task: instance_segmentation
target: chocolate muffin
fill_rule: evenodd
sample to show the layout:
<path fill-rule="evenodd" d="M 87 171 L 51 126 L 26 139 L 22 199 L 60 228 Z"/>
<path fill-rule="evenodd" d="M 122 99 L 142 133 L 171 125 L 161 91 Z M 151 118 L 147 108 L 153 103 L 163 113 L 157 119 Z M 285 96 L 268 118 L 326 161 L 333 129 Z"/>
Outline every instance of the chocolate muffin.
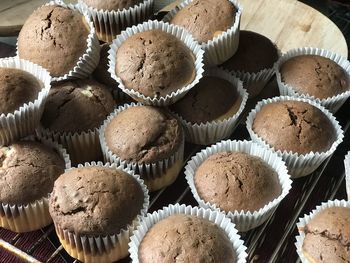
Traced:
<path fill-rule="evenodd" d="M 107 146 L 111 151 L 122 159 L 129 162 L 142 163 L 150 163 L 157 162 L 169 157 L 178 151 L 183 141 L 183 133 L 182 128 L 178 120 L 171 115 L 164 109 L 149 106 L 134 106 L 126 109 L 115 116 L 106 127 L 104 134 Z"/>
<path fill-rule="evenodd" d="M 18 54 L 20 58 L 26 59 L 42 66 L 48 70 L 52 76 L 56 77 L 64 75 L 74 68 L 82 55 L 86 52 L 87 46 L 87 40 L 90 29 L 84 17 L 77 11 L 55 5 L 47 5 L 39 8 L 33 12 L 24 24 L 19 34 L 17 45 L 18 47 Z"/>
<path fill-rule="evenodd" d="M 117 82 L 113 79 L 108 71 L 108 57 L 109 45 L 108 43 L 104 43 L 101 47 L 100 54 L 100 61 L 95 70 L 93 73 L 93 77 L 99 82 L 105 85 L 110 88 L 113 88 L 118 86 Z"/>
<path fill-rule="evenodd" d="M 350 90 L 350 76 L 343 68 L 332 60 L 318 55 L 301 55 L 290 58 L 280 66 L 281 79 L 284 83 L 290 85 L 298 94 L 307 94 L 315 97 L 321 99 L 329 98 Z"/>
<path fill-rule="evenodd" d="M 281 194 L 282 190 L 277 173 L 271 167 L 258 157 L 239 152 L 221 152 L 212 155 L 199 166 L 194 175 L 194 181 L 198 194 L 204 201 L 215 205 L 226 212 L 239 211 L 244 210 L 245 212 L 258 210 L 275 199 Z"/>
<path fill-rule="evenodd" d="M 138 92 L 148 97 L 164 97 L 184 87 L 193 81 L 196 75 L 195 68 L 195 58 L 191 51 L 182 41 L 171 34 L 157 29 L 134 34 L 124 41 L 117 51 L 116 58 L 116 74 L 122 81 L 125 87 Z"/>
<path fill-rule="evenodd" d="M 335 262 L 344 263 L 350 261 L 350 252 L 348 248 L 348 245 L 350 237 L 350 209 L 346 207 L 330 207 L 332 208 L 327 208 L 316 214 L 314 218 L 306 225 L 304 230 L 305 234 L 305 238 L 302 247 L 302 251 L 306 258 L 311 262 Z"/>
<path fill-rule="evenodd" d="M 311 152 L 324 152 L 330 149 L 331 146 L 336 139 L 336 131 L 328 117 L 318 108 L 308 103 L 300 101 L 283 101 L 279 102 L 275 102 L 264 105 L 258 113 L 257 111 L 252 127 L 253 131 L 268 144 L 276 150 L 291 152 L 301 154 L 306 154 Z"/>
<path fill-rule="evenodd" d="M 142 209 L 144 201 L 144 194 L 141 187 L 135 178 L 122 171 L 107 167 L 91 166 L 93 167 L 83 167 L 69 170 L 60 176 L 55 182 L 53 191 L 50 197 L 50 203 L 49 210 L 55 224 L 58 228 L 67 230 L 74 233 L 79 236 L 82 235 L 95 236 L 104 235 L 102 236 L 117 234 L 135 219 Z"/>
<path fill-rule="evenodd" d="M 117 11 L 118 10 L 127 9 L 138 4 L 143 2 L 143 0 L 82 0 L 82 2 L 83 2 L 90 7 L 96 8 L 98 10 L 102 9 L 103 10 L 113 11 L 113 10 Z"/>
<path fill-rule="evenodd" d="M 231 2 L 227 0 L 195 0 L 177 12 L 170 22 L 171 23 L 183 27 L 193 35 L 196 40 L 200 43 L 205 43 L 211 40 L 227 30 L 234 24 L 235 20 L 235 14 L 237 10 Z"/>
<path fill-rule="evenodd" d="M 43 127 L 55 132 L 66 133 L 75 133 L 86 132 L 98 128 L 109 113 L 112 112 L 115 104 L 112 95 L 105 86 L 93 80 L 86 79 L 84 80 L 78 80 L 62 82 L 53 85 L 50 91 L 41 121 Z"/>
<path fill-rule="evenodd" d="M 65 167 L 65 163 L 59 154 L 49 147 L 41 143 L 32 141 L 20 141 L 5 147 L 0 148 L 0 190 L 0 202 L 2 203 L 16 205 L 24 205 L 48 196 L 48 193 L 52 191 L 53 185 L 58 176 L 64 172 Z"/>
<path fill-rule="evenodd" d="M 31 74 L 25 71 L 19 69 L 13 68 L 0 68 L 0 114 L 4 114 L 13 113 L 20 108 L 23 104 L 35 101 L 38 97 L 38 95 L 42 88 L 42 83 Z"/>
<path fill-rule="evenodd" d="M 196 124 L 205 123 L 209 121 L 220 120 L 226 119 L 234 115 L 238 110 L 242 99 L 240 97 L 237 91 L 237 87 L 234 87 L 231 83 L 224 79 L 217 77 L 209 76 L 205 76 L 185 95 L 186 96 L 169 107 L 170 109 L 179 115 L 185 120 L 191 123 Z"/>
<path fill-rule="evenodd" d="M 231 58 L 221 65 L 225 69 L 232 71 L 239 71 L 243 72 L 256 73 L 260 71 L 260 70 L 272 68 L 274 64 L 279 58 L 277 48 L 271 40 L 264 36 L 255 32 L 242 30 L 240 34 L 238 50 L 236 52 Z"/>
<path fill-rule="evenodd" d="M 236 255 L 233 246 L 225 232 L 219 227 L 212 222 L 195 216 L 179 214 L 177 215 L 172 215 L 167 218 L 163 219 L 150 228 L 144 237 L 139 247 L 139 259 L 140 263 L 157 262 L 231 262 L 236 262 Z"/>

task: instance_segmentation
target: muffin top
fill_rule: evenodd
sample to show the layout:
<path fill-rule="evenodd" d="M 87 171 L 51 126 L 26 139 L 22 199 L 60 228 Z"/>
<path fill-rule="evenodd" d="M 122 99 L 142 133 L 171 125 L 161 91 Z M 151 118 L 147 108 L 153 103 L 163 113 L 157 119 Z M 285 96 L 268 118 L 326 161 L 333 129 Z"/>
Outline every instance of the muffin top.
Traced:
<path fill-rule="evenodd" d="M 199 195 L 204 201 L 215 205 L 227 212 L 236 210 L 253 211 L 258 210 L 279 196 L 282 191 L 277 174 L 271 167 L 258 157 L 239 152 L 222 152 L 212 155 L 199 166 L 195 173 L 194 178 L 195 186 Z"/>
<path fill-rule="evenodd" d="M 236 262 L 236 254 L 232 245 L 226 233 L 214 223 L 208 220 L 190 215 L 179 214 L 172 215 L 160 221 L 150 228 L 144 237 L 139 247 L 139 257 L 140 263 L 157 262 L 162 262 L 166 263 L 175 262 L 230 262 Z"/>
<path fill-rule="evenodd" d="M 271 40 L 264 36 L 255 32 L 240 30 L 239 46 L 235 54 L 228 60 L 222 64 L 222 67 L 230 71 L 239 71 L 252 73 L 256 73 L 260 71 L 260 70 L 272 68 L 274 64 L 278 59 L 279 57 L 277 48 Z"/>
<path fill-rule="evenodd" d="M 54 84 L 50 91 L 45 107 L 41 122 L 44 127 L 56 132 L 86 132 L 91 129 L 98 128 L 109 113 L 112 112 L 115 104 L 111 93 L 105 86 L 95 81 L 87 79 L 84 80 L 76 80 L 61 82 Z"/>
<path fill-rule="evenodd" d="M 315 152 L 324 152 L 330 149 L 331 146 L 336 139 L 336 131 L 328 117 L 319 109 L 305 102 L 297 101 L 285 101 L 281 102 L 276 102 L 265 105 L 256 115 L 253 124 L 252 128 L 254 132 L 271 146 L 278 150 L 302 154 L 306 154 L 312 151 Z"/>
<path fill-rule="evenodd" d="M 103 10 L 113 11 L 113 10 L 117 11 L 118 10 L 127 9 L 136 5 L 143 2 L 145 0 L 83 0 L 84 3 L 89 6 L 97 9 L 98 10 L 102 9 Z"/>
<path fill-rule="evenodd" d="M 100 54 L 100 59 L 99 63 L 93 73 L 93 77 L 99 82 L 104 84 L 105 85 L 110 88 L 118 86 L 117 82 L 113 79 L 108 71 L 108 57 L 109 45 L 108 43 L 104 43 L 101 47 Z"/>
<path fill-rule="evenodd" d="M 224 119 L 226 114 L 230 111 L 229 117 L 233 116 L 239 108 L 241 100 L 235 87 L 229 82 L 227 80 L 216 77 L 208 76 L 204 76 L 195 87 L 190 90 L 185 96 L 185 97 L 170 106 L 170 109 L 181 116 L 185 120 L 189 122 L 198 124 L 219 119 Z"/>
<path fill-rule="evenodd" d="M 345 263 L 350 261 L 350 252 L 348 248 L 350 237 L 350 209 L 343 207 L 331 207 L 323 210 L 316 214 L 305 227 L 305 238 L 302 247 L 303 252 L 307 258 L 313 262 L 334 262 Z"/>
<path fill-rule="evenodd" d="M 42 87 L 41 83 L 31 74 L 25 71 L 19 69 L 13 68 L 0 68 L 0 114 L 12 113 L 20 108 L 23 104 L 35 101 L 38 97 L 38 95 Z"/>
<path fill-rule="evenodd" d="M 64 172 L 65 166 L 65 162 L 59 154 L 51 148 L 41 143 L 32 141 L 20 141 L 5 147 L 0 148 L 0 190 L 0 202 L 10 204 L 27 204 L 34 201 L 48 196 L 48 193 L 52 190 L 54 182 L 60 174 Z"/>
<path fill-rule="evenodd" d="M 170 114 L 165 109 L 149 106 L 134 106 L 124 110 L 115 116 L 106 127 L 104 136 L 109 149 L 123 160 L 141 163 L 147 163 L 156 162 L 168 158 L 177 151 L 183 142 L 183 132 L 182 127 L 178 120 Z"/>
<path fill-rule="evenodd" d="M 42 66 L 48 70 L 53 77 L 61 76 L 67 73 L 75 67 L 79 59 L 85 52 L 87 48 L 87 40 L 90 29 L 84 17 L 77 11 L 55 5 L 47 5 L 39 8 L 33 12 L 24 24 L 19 34 L 18 41 L 18 49 L 19 57 L 33 62 Z"/>
<path fill-rule="evenodd" d="M 163 97 L 182 88 L 193 81 L 195 77 L 195 69 L 194 56 L 191 51 L 181 40 L 170 34 L 160 30 L 155 29 L 136 34 L 126 39 L 117 51 L 116 58 L 116 75 L 120 77 L 126 88 L 134 90 L 148 97 Z"/>
<path fill-rule="evenodd" d="M 348 73 L 340 66 L 332 60 L 318 55 L 301 55 L 289 59 L 281 65 L 280 70 L 282 81 L 293 87 L 294 90 L 302 94 L 308 94 L 317 98 L 322 99 L 334 96 L 350 90 L 350 78 Z"/>
<path fill-rule="evenodd" d="M 171 20 L 170 23 L 183 27 L 193 35 L 196 40 L 200 43 L 205 43 L 214 38 L 228 29 L 234 24 L 235 20 L 235 14 L 237 10 L 233 4 L 228 0 L 193 0 L 190 4 L 178 11 L 175 15 Z"/>
<path fill-rule="evenodd" d="M 100 235 L 117 234 L 137 217 L 143 207 L 144 198 L 144 194 L 140 185 L 135 178 L 123 171 L 107 167 L 91 166 L 93 167 L 83 167 L 69 170 L 60 176 L 55 182 L 53 191 L 50 197 L 50 201 L 49 210 L 54 222 L 58 224 L 61 228 L 83 235 Z"/>

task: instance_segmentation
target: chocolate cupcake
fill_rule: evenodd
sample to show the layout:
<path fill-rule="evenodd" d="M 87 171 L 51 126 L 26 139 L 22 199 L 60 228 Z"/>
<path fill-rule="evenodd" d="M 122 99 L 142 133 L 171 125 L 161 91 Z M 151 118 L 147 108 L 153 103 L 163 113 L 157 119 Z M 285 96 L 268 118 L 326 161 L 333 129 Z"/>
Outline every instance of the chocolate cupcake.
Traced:
<path fill-rule="evenodd" d="M 196 154 L 188 163 L 185 168 L 186 178 L 194 197 L 201 207 L 210 208 L 213 210 L 219 209 L 232 219 L 239 231 L 247 231 L 262 224 L 273 213 L 280 202 L 288 193 L 291 187 L 291 182 L 285 165 L 281 158 L 267 149 L 265 149 L 254 143 L 246 141 L 232 141 L 228 140 L 216 144 Z"/>
<path fill-rule="evenodd" d="M 305 97 L 316 101 L 333 112 L 337 111 L 350 95 L 350 63 L 347 59 L 340 56 L 329 51 L 315 48 L 301 48 L 292 50 L 283 55 L 276 65 L 277 80 L 281 95 L 288 95 Z"/>
<path fill-rule="evenodd" d="M 164 17 L 163 21 L 179 26 L 183 27 L 192 34 L 197 41 L 201 44 L 205 52 L 205 64 L 209 66 L 218 65 L 230 58 L 237 50 L 239 38 L 239 28 L 241 12 L 242 10 L 237 1 L 233 0 L 186 0 L 176 7 Z"/>
<path fill-rule="evenodd" d="M 212 211 L 196 207 L 175 204 L 166 207 L 145 217 L 139 228 L 134 233 L 129 244 L 129 249 L 132 261 L 141 263 L 154 262 L 235 262 L 241 263 L 246 262 L 246 256 L 245 247 L 231 221 L 218 211 Z"/>
<path fill-rule="evenodd" d="M 0 147 L 0 187 L 2 190 L 0 194 L 0 226 L 16 232 L 27 232 L 39 229 L 51 223 L 51 219 L 48 209 L 48 195 L 52 190 L 54 182 L 64 171 L 65 168 L 70 168 L 70 160 L 64 149 L 60 146 L 50 141 L 43 140 L 43 142 L 38 142 L 34 140 L 27 140 L 13 143 L 5 147 Z"/>
<path fill-rule="evenodd" d="M 178 116 L 185 128 L 186 136 L 186 140 L 192 143 L 201 144 L 209 144 L 226 138 L 232 134 L 238 119 L 245 106 L 248 96 L 247 92 L 243 89 L 241 81 L 235 78 L 227 72 L 217 68 L 213 68 L 206 71 L 204 77 L 182 99 L 170 106 L 170 110 Z"/>
<path fill-rule="evenodd" d="M 78 80 L 62 82 L 55 84 L 50 91 L 41 121 L 42 128 L 38 130 L 38 134 L 42 137 L 51 138 L 58 141 L 66 147 L 71 156 L 74 165 L 88 161 L 97 160 L 101 159 L 102 155 L 98 137 L 98 129 L 107 115 L 113 111 L 115 103 L 111 94 L 105 86 L 95 81 L 86 79 L 84 80 Z"/>
<path fill-rule="evenodd" d="M 104 42 L 111 42 L 119 34 L 129 26 L 136 25 L 145 21 L 153 14 L 153 4 L 154 0 L 79 0 L 79 9 L 87 12 L 92 17 L 97 33 L 99 39 Z"/>
<path fill-rule="evenodd" d="M 39 124 L 43 109 L 50 87 L 51 77 L 47 71 L 41 67 L 28 61 L 15 58 L 0 59 L 0 142 L 0 146 L 7 145 L 16 140 L 34 133 L 36 128 Z"/>
<path fill-rule="evenodd" d="M 256 32 L 242 30 L 240 33 L 239 45 L 236 53 L 229 59 L 221 65 L 221 67 L 231 72 L 243 81 L 244 86 L 247 90 L 250 98 L 257 96 L 274 74 L 274 63 L 279 59 L 279 53 L 275 44 L 268 38 Z"/>
<path fill-rule="evenodd" d="M 129 236 L 132 231 L 138 224 L 141 216 L 146 214 L 149 202 L 148 192 L 142 181 L 128 170 L 123 170 L 113 165 L 98 163 L 93 163 L 73 169 L 67 171 L 56 180 L 54 186 L 50 199 L 49 210 L 55 225 L 57 234 L 64 248 L 73 257 L 84 262 L 112 262 L 124 257 L 127 255 L 127 247 Z M 92 239 L 94 242 L 85 242 L 86 238 Z"/>
<path fill-rule="evenodd" d="M 82 78 L 89 75 L 97 65 L 99 57 L 99 46 L 93 25 L 89 18 L 79 13 L 74 6 L 68 6 L 60 2 L 53 2 L 38 8 L 33 12 L 24 24 L 19 34 L 17 45 L 18 55 L 20 58 L 29 60 L 42 66 L 50 71 L 55 80 L 61 80 L 69 78 Z"/>
<path fill-rule="evenodd" d="M 174 182 L 181 170 L 183 158 L 184 138 L 182 127 L 179 121 L 164 109 L 150 106 L 144 106 L 132 104 L 122 106 L 115 110 L 106 120 L 100 130 L 100 136 L 101 144 L 105 159 L 110 162 L 130 167 L 135 171 L 141 175 L 150 191 L 155 191 Z"/>
<path fill-rule="evenodd" d="M 299 232 L 296 243 L 297 251 L 302 262 L 337 262 L 341 263 L 349 262 L 350 258 L 350 253 L 348 247 L 348 241 L 350 237 L 349 221 L 350 219 L 350 203 L 344 200 L 336 200 L 323 203 L 314 209 L 310 215 L 306 215 L 300 219 L 297 225 Z"/>
<path fill-rule="evenodd" d="M 252 139 L 254 141 L 277 152 L 286 162 L 292 177 L 298 177 L 307 175 L 314 171 L 329 155 L 333 153 L 337 146 L 342 141 L 343 135 L 343 131 L 334 117 L 330 112 L 320 105 L 308 99 L 287 97 L 281 96 L 259 102 L 254 110 L 252 110 L 247 119 L 247 128 Z"/>
<path fill-rule="evenodd" d="M 182 97 L 198 82 L 202 75 L 203 70 L 203 66 L 202 62 L 203 52 L 198 45 L 187 32 L 180 28 L 175 26 L 156 21 L 150 21 L 128 29 L 120 34 L 113 43 L 109 52 L 109 71 L 111 75 L 118 83 L 120 88 L 126 93 L 136 100 L 149 104 L 160 106 L 165 106 L 173 103 Z"/>

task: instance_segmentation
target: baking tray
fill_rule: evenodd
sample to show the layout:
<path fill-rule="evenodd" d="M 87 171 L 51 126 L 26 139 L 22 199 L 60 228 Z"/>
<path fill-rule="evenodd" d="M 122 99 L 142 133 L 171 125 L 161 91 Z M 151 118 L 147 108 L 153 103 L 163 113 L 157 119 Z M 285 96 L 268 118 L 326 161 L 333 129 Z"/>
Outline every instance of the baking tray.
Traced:
<path fill-rule="evenodd" d="M 329 158 L 313 173 L 306 177 L 294 180 L 291 191 L 281 203 L 275 213 L 261 226 L 245 233 L 240 233 L 248 249 L 248 262 L 299 262 L 294 243 L 297 232 L 296 223 L 299 217 L 309 212 L 317 205 L 324 201 L 331 199 L 346 199 L 343 158 L 346 153 L 350 148 L 350 100 L 348 100 L 336 114 L 337 119 L 344 130 L 345 135 L 343 143 L 339 146 L 333 155 Z M 54 226 L 52 225 L 34 232 L 19 234 L 0 228 L 0 262 L 79 262 L 69 256 L 61 246 L 55 233 Z M 164 206 L 174 203 L 182 203 L 192 205 L 197 205 L 188 187 L 182 170 L 178 178 L 174 184 L 166 188 L 151 194 L 150 212 L 160 209 Z M 234 132 L 230 139 L 250 139 L 245 126 L 245 118 L 258 99 L 249 102 Z M 340 19 L 335 11 L 328 15 L 337 23 L 345 35 L 349 38 L 349 22 L 344 23 L 344 19 Z M 185 150 L 185 159 L 184 164 L 197 152 L 204 147 L 186 143 Z M 8 56 L 14 50 L 6 46 L 0 45 L 1 56 Z M 275 90 L 277 86 L 275 79 L 272 79 L 265 89 Z M 130 262 L 129 257 L 118 262 Z M 159 13 L 157 19 L 161 18 L 165 13 Z"/>

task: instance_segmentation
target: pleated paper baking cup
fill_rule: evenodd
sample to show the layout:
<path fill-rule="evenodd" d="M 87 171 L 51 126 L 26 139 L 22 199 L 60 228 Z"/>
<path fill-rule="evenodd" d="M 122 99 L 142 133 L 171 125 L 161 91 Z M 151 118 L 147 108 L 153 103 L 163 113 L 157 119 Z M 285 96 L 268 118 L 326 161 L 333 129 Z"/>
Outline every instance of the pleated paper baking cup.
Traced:
<path fill-rule="evenodd" d="M 241 101 L 238 110 L 231 116 L 223 120 L 217 120 L 198 124 L 189 122 L 183 119 L 179 114 L 174 113 L 179 119 L 183 125 L 185 130 L 186 136 L 186 140 L 192 143 L 204 145 L 210 144 L 226 138 L 230 136 L 233 132 L 239 117 L 243 111 L 245 107 L 248 98 L 248 94 L 243 87 L 242 81 L 236 78 L 226 71 L 218 68 L 213 68 L 205 71 L 204 76 L 212 76 L 220 78 L 226 80 L 232 84 L 236 89 Z"/>
<path fill-rule="evenodd" d="M 238 48 L 239 40 L 240 22 L 242 11 L 242 6 L 235 0 L 228 0 L 233 4 L 237 10 L 235 16 L 235 20 L 232 26 L 224 32 L 217 36 L 205 43 L 202 43 L 202 47 L 204 51 L 204 61 L 206 66 L 212 66 L 221 64 L 227 60 L 234 55 Z M 191 3 L 194 0 L 186 0 L 177 6 L 164 17 L 163 21 L 171 23 L 170 22 L 175 15 L 182 9 Z"/>
<path fill-rule="evenodd" d="M 87 77 L 91 75 L 91 74 L 99 63 L 100 55 L 100 47 L 98 39 L 92 22 L 86 12 L 81 12 L 90 28 L 90 32 L 86 41 L 87 45 L 87 48 L 85 52 L 78 60 L 76 66 L 67 73 L 62 76 L 56 77 L 52 77 L 51 81 L 54 82 L 61 81 L 69 79 L 82 79 Z M 78 8 L 74 5 L 70 4 L 65 4 L 63 1 L 57 0 L 48 3 L 45 5 L 56 5 L 73 10 L 79 11 L 80 12 Z M 18 45 L 17 41 L 17 56 L 19 56 Z"/>
<path fill-rule="evenodd" d="M 319 206 L 318 206 L 308 215 L 305 214 L 303 218 L 299 218 L 299 223 L 298 221 L 297 226 L 299 233 L 298 237 L 297 235 L 296 237 L 296 241 L 295 246 L 296 246 L 298 255 L 302 263 L 314 263 L 307 259 L 303 252 L 302 247 L 305 237 L 305 235 L 304 230 L 306 226 L 315 216 L 317 214 L 323 210 L 333 207 L 345 207 L 350 208 L 350 204 L 348 201 L 342 200 L 329 200 L 328 202 L 324 202 Z"/>
<path fill-rule="evenodd" d="M 109 71 L 113 79 L 117 81 L 121 90 L 136 100 L 145 104 L 159 106 L 166 106 L 172 104 L 184 96 L 194 85 L 198 83 L 203 73 L 203 51 L 200 46 L 187 31 L 180 27 L 157 21 L 150 21 L 128 28 L 114 39 L 110 47 L 108 59 L 109 59 Z M 116 66 L 116 57 L 117 51 L 124 41 L 133 35 L 154 29 L 158 29 L 173 35 L 182 41 L 191 51 L 195 57 L 195 67 L 196 75 L 194 80 L 186 86 L 163 97 L 158 98 L 156 97 L 148 97 L 141 93 L 132 89 L 128 89 L 120 78 L 116 74 L 115 70 Z"/>
<path fill-rule="evenodd" d="M 126 9 L 109 11 L 110 10 L 99 10 L 95 8 L 89 6 L 81 0 L 79 0 L 78 8 L 87 12 L 92 19 L 99 39 L 105 42 L 111 43 L 114 38 L 123 30 L 133 25 L 136 25 L 144 21 L 148 20 L 153 13 L 153 0 L 146 0 L 134 6 L 130 7 Z"/>
<path fill-rule="evenodd" d="M 0 227 L 19 233 L 32 231 L 37 230 L 50 224 L 51 224 L 52 220 L 49 213 L 48 202 L 48 195 L 42 198 L 26 204 L 12 204 L 0 203 Z M 44 144 L 55 150 L 61 157 L 65 163 L 65 168 L 68 169 L 71 167 L 71 164 L 69 156 L 64 148 L 60 145 L 50 140 L 40 139 L 39 141 Z M 33 141 L 35 138 L 31 136 L 31 137 L 24 139 Z M 48 194 L 52 190 L 48 190 Z"/>
<path fill-rule="evenodd" d="M 349 199 L 350 195 L 350 150 L 345 157 L 344 161 L 345 171 L 346 187 L 347 194 L 348 198 L 349 201 L 350 197 Z"/>
<path fill-rule="evenodd" d="M 247 255 L 246 248 L 243 241 L 240 237 L 236 229 L 234 224 L 222 213 L 217 211 L 212 211 L 208 209 L 201 208 L 188 206 L 177 204 L 171 204 L 162 209 L 152 213 L 143 218 L 141 223 L 138 227 L 134 232 L 129 245 L 129 252 L 133 263 L 139 263 L 140 261 L 138 256 L 139 252 L 139 247 L 144 237 L 147 233 L 149 229 L 163 219 L 167 218 L 170 216 L 178 214 L 191 215 L 200 218 L 208 220 L 214 223 L 224 231 L 228 237 L 231 243 L 236 255 L 236 263 L 242 263 L 247 262 L 246 259 Z"/>
<path fill-rule="evenodd" d="M 296 96 L 310 99 L 314 100 L 329 110 L 334 113 L 339 109 L 350 96 L 350 89 L 347 91 L 337 95 L 328 98 L 322 99 L 317 98 L 308 94 L 302 94 L 298 91 L 292 86 L 282 81 L 282 77 L 280 72 L 280 68 L 282 64 L 291 58 L 302 55 L 316 55 L 324 57 L 332 60 L 345 70 L 350 77 L 350 62 L 345 58 L 340 55 L 327 50 L 309 47 L 293 49 L 284 54 L 275 65 L 275 68 L 278 85 L 281 95 Z"/>
<path fill-rule="evenodd" d="M 138 106 L 142 106 L 142 104 L 130 103 L 132 104 L 126 104 L 117 108 L 114 112 L 110 114 L 104 122 L 99 131 L 100 135 L 100 141 L 104 159 L 107 162 L 113 163 L 130 169 L 141 175 L 141 176 L 145 181 L 145 183 L 150 191 L 155 191 L 160 189 L 173 183 L 176 179 L 179 173 L 182 168 L 184 152 L 184 138 L 176 152 L 167 158 L 157 162 L 149 163 L 141 163 L 129 162 L 122 159 L 111 151 L 107 145 L 104 134 L 107 126 L 116 115 L 130 107 Z"/>
<path fill-rule="evenodd" d="M 147 188 L 139 175 L 135 174 L 130 170 L 113 164 L 98 162 L 96 162 L 82 164 L 77 167 L 89 167 L 94 166 L 103 167 L 107 167 L 124 171 L 137 180 L 141 187 L 144 194 L 144 201 L 143 206 L 140 212 L 132 222 L 123 229 L 113 235 L 97 236 L 78 235 L 76 233 L 60 227 L 58 223 L 54 222 L 56 232 L 62 245 L 69 255 L 83 262 L 89 263 L 90 262 L 113 262 L 128 255 L 128 245 L 131 234 L 141 222 L 142 217 L 146 215 L 149 205 L 149 197 Z"/>
<path fill-rule="evenodd" d="M 289 175 L 284 161 L 275 153 L 251 141 L 237 141 L 228 140 L 226 141 L 222 141 L 203 150 L 192 157 L 185 167 L 185 173 L 187 182 L 195 199 L 201 207 L 210 209 L 214 211 L 221 211 L 227 215 L 235 224 L 238 230 L 244 232 L 254 228 L 264 223 L 274 212 L 283 199 L 290 191 L 292 182 Z M 276 198 L 258 210 L 254 211 L 232 211 L 226 212 L 222 210 L 218 204 L 207 202 L 201 198 L 197 191 L 194 180 L 195 173 L 199 166 L 212 155 L 218 153 L 226 151 L 233 152 L 241 152 L 261 158 L 266 163 L 278 174 L 279 183 L 281 187 L 281 194 Z"/>
<path fill-rule="evenodd" d="M 333 154 L 337 147 L 342 141 L 344 136 L 343 131 L 341 127 L 336 119 L 332 114 L 332 113 L 315 101 L 306 98 L 285 96 L 281 96 L 263 100 L 257 103 L 256 107 L 249 114 L 247 118 L 246 125 L 248 131 L 252 140 L 253 141 L 270 149 L 278 154 L 285 161 L 288 168 L 290 174 L 292 178 L 296 178 L 301 177 L 308 175 L 316 170 L 321 164 L 324 161 Z M 254 120 L 256 115 L 265 105 L 277 102 L 282 102 L 285 101 L 299 101 L 308 103 L 322 111 L 327 117 L 330 121 L 335 129 L 336 133 L 336 139 L 331 146 L 330 149 L 325 152 L 312 152 L 305 154 L 301 154 L 290 152 L 285 151 L 277 150 L 256 134 L 252 129 Z"/>
<path fill-rule="evenodd" d="M 50 88 L 51 77 L 48 71 L 40 66 L 26 60 L 25 60 L 14 57 L 12 58 L 8 58 L 0 59 L 0 67 L 5 68 L 14 68 L 26 71 L 31 74 L 40 82 L 41 90 L 35 100 L 25 103 L 16 110 L 14 112 L 5 114 L 1 112 L 0 119 L 0 146 L 8 144 L 20 138 L 22 138 L 34 133 L 36 128 L 39 124 L 44 108 L 44 107 Z"/>
<path fill-rule="evenodd" d="M 44 128 L 41 126 L 36 129 L 36 133 L 39 138 L 43 138 L 50 139 L 63 145 L 67 150 L 70 156 L 73 166 L 77 166 L 79 164 L 92 161 L 97 161 L 102 160 L 102 153 L 99 138 L 98 128 L 92 129 L 85 132 L 74 132 L 76 133 L 68 132 L 64 132 L 62 133 L 53 131 L 49 129 Z"/>

